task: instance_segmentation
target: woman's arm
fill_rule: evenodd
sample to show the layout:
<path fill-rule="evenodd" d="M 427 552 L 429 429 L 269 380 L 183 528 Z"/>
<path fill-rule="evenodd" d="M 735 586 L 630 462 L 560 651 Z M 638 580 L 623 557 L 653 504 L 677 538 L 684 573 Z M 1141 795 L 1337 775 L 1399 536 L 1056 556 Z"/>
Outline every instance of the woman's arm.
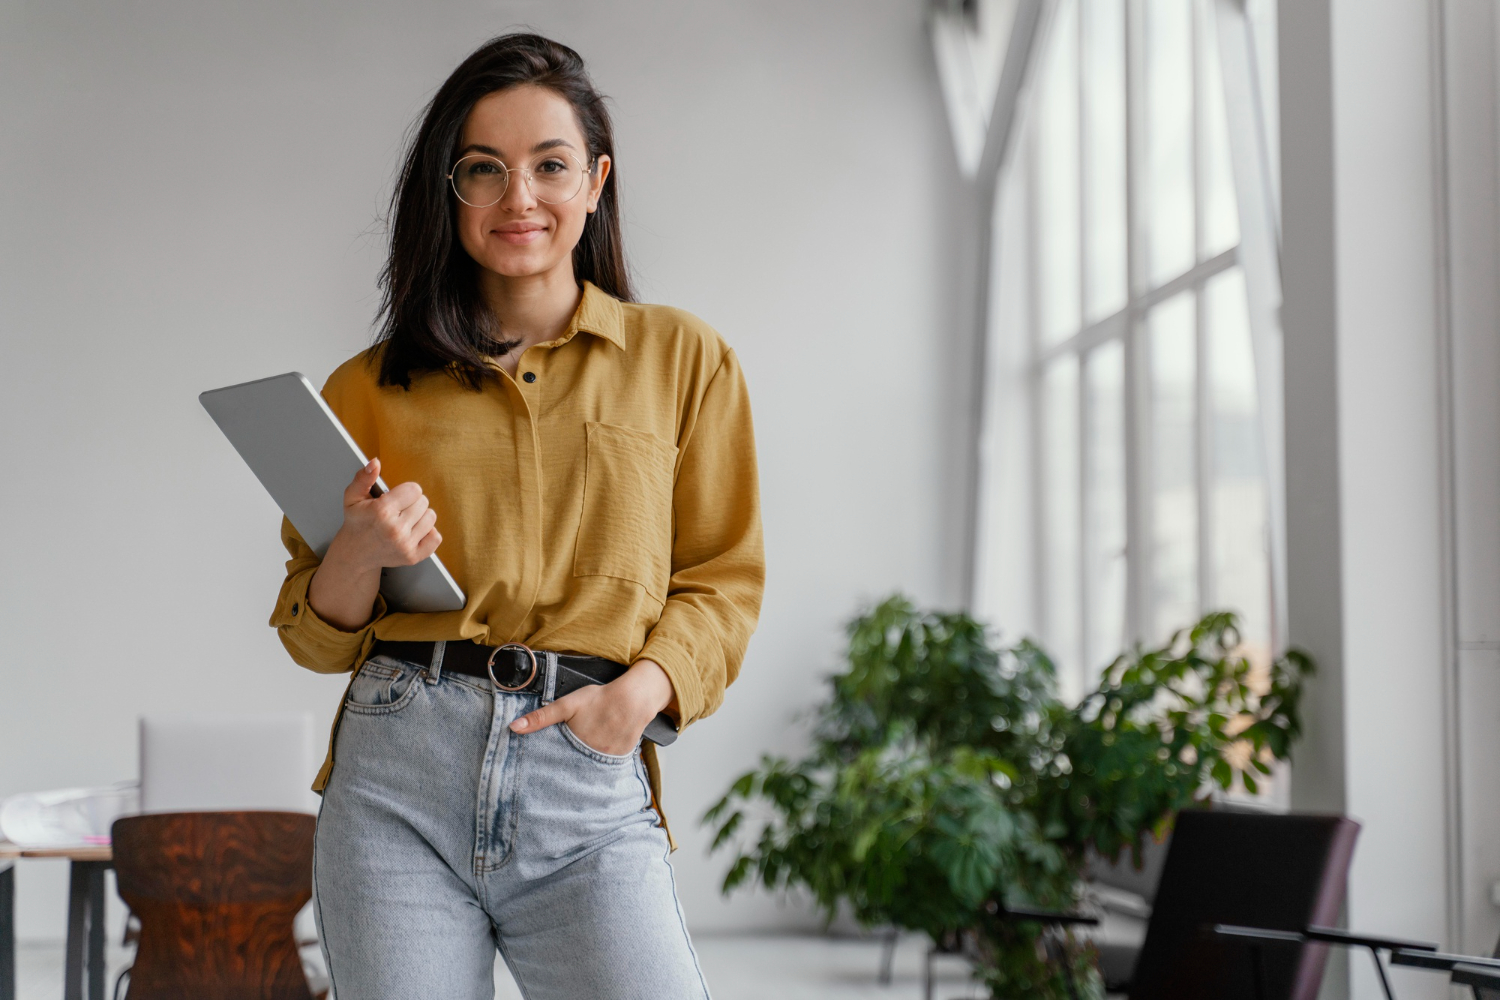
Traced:
<path fill-rule="evenodd" d="M 737 676 L 758 617 L 764 586 L 765 568 L 754 435 L 748 392 L 736 355 L 728 350 L 709 384 L 692 423 L 685 430 L 674 491 L 674 537 L 668 597 L 659 620 L 648 635 L 639 657 L 658 663 L 670 679 L 678 705 L 679 729 L 713 712 L 721 705 L 726 688 Z"/>
<path fill-rule="evenodd" d="M 385 604 L 378 592 L 381 566 L 411 564 L 434 552 L 442 537 L 432 526 L 435 517 L 416 483 L 402 484 L 376 499 L 368 494 L 380 472 L 378 459 L 359 472 L 345 492 L 345 522 L 321 561 L 288 521 L 283 518 L 283 541 L 290 555 L 285 579 L 270 621 L 295 663 L 317 672 L 332 673 L 350 670 L 373 643 L 373 623 L 385 615 Z"/>

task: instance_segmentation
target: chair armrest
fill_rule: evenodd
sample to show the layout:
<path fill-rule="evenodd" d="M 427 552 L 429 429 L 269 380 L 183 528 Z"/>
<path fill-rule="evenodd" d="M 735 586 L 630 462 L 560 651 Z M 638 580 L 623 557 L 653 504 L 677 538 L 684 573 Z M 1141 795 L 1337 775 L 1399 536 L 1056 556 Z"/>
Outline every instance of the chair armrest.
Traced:
<path fill-rule="evenodd" d="M 1374 936 L 1357 934 L 1337 928 L 1310 926 L 1303 933 L 1309 940 L 1348 946 L 1396 951 L 1437 952 L 1437 944 Z"/>
<path fill-rule="evenodd" d="M 1500 969 L 1491 968 L 1465 963 L 1453 965 L 1450 982 L 1454 985 L 1467 986 L 1481 988 L 1500 989 Z"/>
<path fill-rule="evenodd" d="M 1208 932 L 1215 936 L 1293 944 L 1303 944 L 1308 939 L 1300 932 L 1224 924 L 1214 924 L 1207 928 Z"/>
<path fill-rule="evenodd" d="M 997 919 L 1006 920 L 1024 920 L 1059 926 L 1098 926 L 1099 918 L 1081 914 L 1042 910 L 1025 907 L 1011 907 L 997 900 L 991 900 L 985 905 L 986 912 Z"/>
<path fill-rule="evenodd" d="M 1500 972 L 1500 959 L 1484 957 L 1457 955 L 1425 950 L 1398 949 L 1391 954 L 1391 965 L 1413 967 L 1439 971 L 1448 971 L 1460 965 Z"/>
<path fill-rule="evenodd" d="M 1224 924 L 1215 924 L 1208 928 L 1211 933 L 1220 936 L 1289 943 L 1321 942 L 1343 946 L 1386 950 L 1391 952 L 1393 964 L 1419 965 L 1436 968 L 1446 968 L 1454 961 L 1464 960 L 1461 956 L 1438 956 L 1436 944 L 1352 933 L 1338 928 L 1311 926 L 1299 932 Z M 1421 959 L 1425 956 L 1433 956 L 1449 960 L 1447 965 L 1430 965 Z M 1475 960 L 1482 963 L 1489 960 Z"/>

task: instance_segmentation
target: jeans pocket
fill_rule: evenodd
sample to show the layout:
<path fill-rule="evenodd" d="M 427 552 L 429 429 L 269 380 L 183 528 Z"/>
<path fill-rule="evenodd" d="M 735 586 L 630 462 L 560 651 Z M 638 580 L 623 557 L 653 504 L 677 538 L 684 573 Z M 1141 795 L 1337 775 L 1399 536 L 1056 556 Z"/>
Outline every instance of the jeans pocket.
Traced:
<path fill-rule="evenodd" d="M 522 768 L 515 803 L 518 819 L 516 841 L 512 854 L 529 878 L 575 859 L 624 834 L 635 823 L 648 819 L 650 799 L 638 753 L 614 755 L 600 753 L 578 739 L 563 723 L 516 738 Z"/>
<path fill-rule="evenodd" d="M 409 705 L 422 685 L 417 682 L 421 671 L 416 665 L 380 656 L 368 660 L 362 665 L 350 684 L 345 701 L 345 710 L 356 714 L 373 715 L 394 714 Z"/>
<path fill-rule="evenodd" d="M 635 749 L 623 755 L 610 754 L 596 749 L 587 744 L 572 731 L 566 721 L 557 724 L 568 743 L 576 750 L 586 756 L 600 763 L 615 766 L 621 766 L 631 763 L 635 756 Z"/>

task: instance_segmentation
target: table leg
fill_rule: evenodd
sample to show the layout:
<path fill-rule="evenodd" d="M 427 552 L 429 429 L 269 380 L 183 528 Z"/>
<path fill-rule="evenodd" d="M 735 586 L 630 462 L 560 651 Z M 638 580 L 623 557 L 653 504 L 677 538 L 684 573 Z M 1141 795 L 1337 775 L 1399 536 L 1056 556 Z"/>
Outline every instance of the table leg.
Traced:
<path fill-rule="evenodd" d="M 104 1000 L 107 975 L 105 959 L 105 904 L 105 871 L 110 865 L 106 862 L 85 862 L 88 866 L 89 939 L 88 946 L 88 1000 Z"/>
<path fill-rule="evenodd" d="M 87 873 L 82 862 L 74 861 L 70 863 L 68 919 L 65 957 L 64 1000 L 83 1000 L 84 987 L 85 939 L 88 900 Z"/>
<path fill-rule="evenodd" d="M 13 863 L 4 862 L 0 872 L 0 1000 L 16 1000 L 15 929 L 14 925 L 15 871 Z"/>
<path fill-rule="evenodd" d="M 65 966 L 64 1000 L 84 1000 L 86 990 L 88 1000 L 104 1000 L 107 972 L 104 956 L 105 948 L 105 872 L 112 864 L 104 861 L 72 861 L 70 865 L 70 891 Z"/>

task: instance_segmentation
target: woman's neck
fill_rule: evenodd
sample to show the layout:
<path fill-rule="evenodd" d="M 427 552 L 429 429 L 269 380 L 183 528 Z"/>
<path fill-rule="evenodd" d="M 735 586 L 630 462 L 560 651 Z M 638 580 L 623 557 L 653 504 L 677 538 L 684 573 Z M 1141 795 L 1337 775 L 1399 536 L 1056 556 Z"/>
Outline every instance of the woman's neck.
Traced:
<path fill-rule="evenodd" d="M 581 299 L 581 292 L 570 265 L 539 274 L 517 277 L 503 276 L 480 268 L 480 291 L 497 323 L 497 338 L 517 345 L 496 359 L 511 375 L 515 375 L 521 354 L 529 347 L 555 339 L 567 329 Z"/>

